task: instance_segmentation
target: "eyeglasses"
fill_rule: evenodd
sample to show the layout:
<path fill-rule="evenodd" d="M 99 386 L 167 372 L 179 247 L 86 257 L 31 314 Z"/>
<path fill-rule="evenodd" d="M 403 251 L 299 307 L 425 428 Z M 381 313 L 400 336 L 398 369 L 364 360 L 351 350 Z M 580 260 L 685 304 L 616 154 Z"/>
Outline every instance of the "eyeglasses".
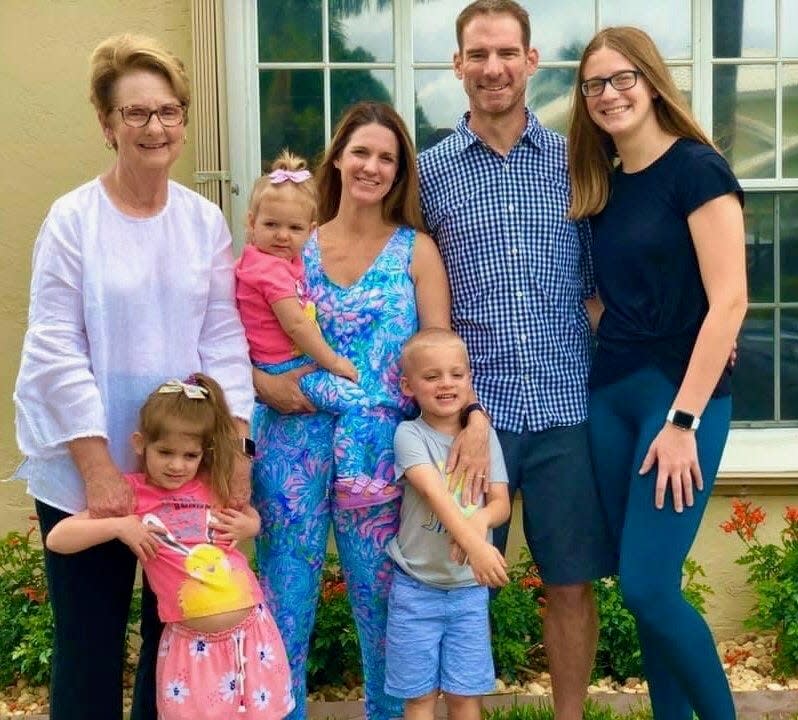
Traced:
<path fill-rule="evenodd" d="M 602 95 L 608 82 L 616 90 L 620 91 L 629 89 L 635 86 L 641 71 L 637 70 L 624 70 L 603 78 L 599 77 L 589 79 L 581 83 L 580 87 L 583 95 L 587 97 L 594 97 Z"/>
<path fill-rule="evenodd" d="M 154 110 L 141 106 L 127 106 L 114 108 L 119 111 L 125 124 L 130 127 L 137 128 L 141 128 L 148 125 L 153 115 L 157 116 L 163 127 L 172 127 L 177 126 L 183 123 L 185 118 L 185 107 L 181 104 L 166 104 Z"/>

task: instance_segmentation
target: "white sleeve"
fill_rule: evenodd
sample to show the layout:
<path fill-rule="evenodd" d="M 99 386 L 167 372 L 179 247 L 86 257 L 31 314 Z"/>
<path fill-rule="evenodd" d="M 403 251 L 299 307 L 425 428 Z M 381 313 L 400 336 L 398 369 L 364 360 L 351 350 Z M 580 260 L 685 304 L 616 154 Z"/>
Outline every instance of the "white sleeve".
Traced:
<path fill-rule="evenodd" d="M 233 416 L 249 422 L 254 404 L 254 391 L 248 345 L 235 303 L 234 259 L 232 253 L 232 240 L 223 216 L 218 212 L 218 228 L 214 242 L 208 302 L 205 317 L 199 339 L 199 354 L 203 371 L 217 380 L 225 392 L 225 396 Z"/>
<path fill-rule="evenodd" d="M 34 247 L 28 329 L 23 344 L 21 363 L 14 394 L 18 445 L 24 454 L 39 456 L 75 438 L 97 436 L 106 437 L 106 414 L 92 370 L 84 318 L 82 270 L 82 250 L 76 214 L 60 212 L 55 204 L 42 226 Z"/>

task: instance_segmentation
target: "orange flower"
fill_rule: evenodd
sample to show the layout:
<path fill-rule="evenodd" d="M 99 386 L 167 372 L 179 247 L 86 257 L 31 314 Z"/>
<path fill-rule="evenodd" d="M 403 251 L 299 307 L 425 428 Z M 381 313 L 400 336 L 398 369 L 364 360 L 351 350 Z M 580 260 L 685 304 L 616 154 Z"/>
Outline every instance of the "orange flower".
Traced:
<path fill-rule="evenodd" d="M 732 502 L 732 514 L 731 519 L 720 524 L 721 529 L 728 533 L 736 532 L 740 537 L 746 541 L 753 540 L 758 526 L 765 520 L 766 515 L 760 506 L 751 508 L 751 501 L 743 501 L 735 498 Z"/>
<path fill-rule="evenodd" d="M 784 520 L 791 524 L 798 523 L 798 506 L 787 506 L 784 515 Z"/>

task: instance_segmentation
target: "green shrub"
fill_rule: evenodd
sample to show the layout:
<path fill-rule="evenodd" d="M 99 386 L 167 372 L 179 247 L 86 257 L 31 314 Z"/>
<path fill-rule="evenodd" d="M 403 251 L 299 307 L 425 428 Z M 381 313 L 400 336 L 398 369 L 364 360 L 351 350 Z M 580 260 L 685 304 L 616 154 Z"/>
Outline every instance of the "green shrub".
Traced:
<path fill-rule="evenodd" d="M 307 666 L 307 680 L 309 692 L 326 685 L 353 687 L 362 682 L 362 671 L 359 642 L 346 590 L 345 582 L 336 555 L 328 555 L 323 571 L 321 595 L 317 609 Z"/>
<path fill-rule="evenodd" d="M 48 598 L 44 565 L 44 555 L 38 535 L 38 525 L 33 523 L 25 533 L 11 532 L 0 540 L 0 687 L 5 687 L 22 678 L 34 685 L 44 685 L 49 683 L 53 634 L 53 619 L 52 608 Z M 136 591 L 132 602 L 128 627 L 128 637 L 136 633 L 140 619 L 140 594 Z M 33 516 L 29 519 L 34 523 L 38 519 Z"/>
<path fill-rule="evenodd" d="M 506 682 L 514 682 L 529 674 L 542 661 L 542 614 L 545 603 L 540 577 L 529 553 L 524 548 L 519 562 L 510 567 L 508 574 L 511 581 L 497 593 L 490 605 L 490 615 L 492 631 L 492 650 L 496 675 Z"/>
<path fill-rule="evenodd" d="M 746 622 L 747 627 L 758 630 L 772 630 L 776 632 L 776 651 L 774 659 L 774 669 L 778 674 L 794 676 L 798 671 L 798 507 L 786 507 L 783 517 L 785 527 L 781 533 L 781 544 L 761 543 L 757 535 L 758 526 L 764 522 L 766 516 L 761 507 L 752 508 L 750 501 L 745 502 L 735 499 L 732 504 L 732 517 L 719 526 L 727 533 L 735 533 L 745 545 L 747 551 L 735 561 L 748 569 L 747 583 L 753 588 L 756 598 L 756 604 Z"/>

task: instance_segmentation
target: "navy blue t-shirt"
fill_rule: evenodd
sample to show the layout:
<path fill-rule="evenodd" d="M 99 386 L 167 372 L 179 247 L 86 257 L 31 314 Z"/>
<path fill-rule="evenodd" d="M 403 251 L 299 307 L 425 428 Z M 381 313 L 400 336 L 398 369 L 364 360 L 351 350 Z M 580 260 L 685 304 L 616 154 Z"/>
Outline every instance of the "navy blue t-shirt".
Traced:
<path fill-rule="evenodd" d="M 701 325 L 709 308 L 687 219 L 690 214 L 710 200 L 735 191 L 743 204 L 743 192 L 727 163 L 712 147 L 683 137 L 644 170 L 625 174 L 620 167 L 612 174 L 609 199 L 605 208 L 591 219 L 595 273 L 599 295 L 605 307 L 597 332 L 597 346 L 590 377 L 590 387 L 595 388 L 618 380 L 641 367 L 655 365 L 677 386 L 681 384 Z M 727 367 L 713 392 L 714 398 L 730 393 L 730 373 Z"/>

